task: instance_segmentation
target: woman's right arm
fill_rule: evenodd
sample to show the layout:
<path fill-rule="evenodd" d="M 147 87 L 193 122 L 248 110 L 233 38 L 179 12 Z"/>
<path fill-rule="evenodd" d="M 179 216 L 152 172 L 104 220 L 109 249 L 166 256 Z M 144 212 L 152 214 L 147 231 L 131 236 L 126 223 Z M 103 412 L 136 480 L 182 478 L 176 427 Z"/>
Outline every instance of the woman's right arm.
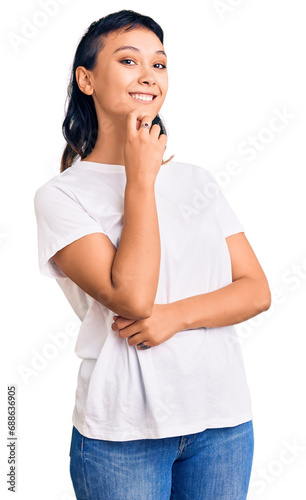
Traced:
<path fill-rule="evenodd" d="M 61 249 L 53 256 L 53 260 L 62 271 L 84 291 L 117 314 L 126 318 L 135 320 L 147 318 L 151 315 L 158 285 L 160 261 L 160 241 L 158 219 L 154 188 L 155 179 L 160 167 L 166 143 L 166 136 L 162 134 L 158 139 L 160 128 L 154 125 L 150 132 L 144 128 L 137 133 L 135 127 L 137 115 L 134 110 L 128 117 L 128 131 L 125 152 L 125 165 L 127 181 L 125 189 L 123 227 L 117 251 L 106 235 L 102 233 L 95 233 L 84 236 Z"/>

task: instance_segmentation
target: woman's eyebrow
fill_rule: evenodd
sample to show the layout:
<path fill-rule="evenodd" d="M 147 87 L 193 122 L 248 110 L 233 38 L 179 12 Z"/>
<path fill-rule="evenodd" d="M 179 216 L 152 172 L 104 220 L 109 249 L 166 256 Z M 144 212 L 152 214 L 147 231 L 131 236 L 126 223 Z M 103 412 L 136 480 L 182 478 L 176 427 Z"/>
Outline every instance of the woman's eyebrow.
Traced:
<path fill-rule="evenodd" d="M 132 46 L 122 46 L 115 50 L 113 53 L 114 54 L 119 51 L 122 50 L 131 50 L 139 52 L 141 51 L 137 48 Z M 162 50 L 159 50 L 154 53 L 156 54 L 162 54 L 166 56 L 167 57 L 166 53 Z"/>

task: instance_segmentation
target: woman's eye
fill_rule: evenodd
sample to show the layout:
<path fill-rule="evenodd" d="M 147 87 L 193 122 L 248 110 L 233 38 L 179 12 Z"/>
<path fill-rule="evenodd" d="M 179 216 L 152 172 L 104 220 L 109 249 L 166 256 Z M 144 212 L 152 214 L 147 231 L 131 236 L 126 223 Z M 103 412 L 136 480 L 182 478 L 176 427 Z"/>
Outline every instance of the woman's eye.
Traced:
<path fill-rule="evenodd" d="M 126 60 L 122 60 L 121 63 L 128 65 L 132 65 L 130 64 L 128 63 L 133 63 L 134 65 L 134 61 L 133 61 L 129 59 L 124 59 Z"/>
<path fill-rule="evenodd" d="M 136 64 L 133 60 L 129 59 L 125 59 L 120 61 L 123 64 L 128 65 L 132 65 Z M 160 63 L 157 63 L 153 66 L 156 67 L 158 68 L 156 69 L 166 69 L 166 66 L 164 64 Z"/>

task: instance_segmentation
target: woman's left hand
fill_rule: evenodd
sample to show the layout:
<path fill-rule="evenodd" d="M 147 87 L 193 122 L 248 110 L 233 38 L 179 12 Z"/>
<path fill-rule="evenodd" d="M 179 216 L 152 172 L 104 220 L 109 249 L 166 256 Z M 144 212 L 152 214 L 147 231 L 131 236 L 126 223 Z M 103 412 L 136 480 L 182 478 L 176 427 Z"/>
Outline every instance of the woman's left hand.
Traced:
<path fill-rule="evenodd" d="M 152 313 L 150 317 L 142 320 L 133 320 L 125 318 L 121 316 L 114 316 L 114 323 L 112 323 L 112 329 L 118 332 L 121 338 L 125 338 L 129 337 L 128 342 L 130 346 L 137 346 L 138 350 L 143 350 L 137 344 L 143 342 L 150 347 L 154 347 L 171 338 L 176 333 L 182 329 L 179 323 L 179 320 L 177 312 L 173 306 L 173 302 L 168 304 L 154 304 Z"/>

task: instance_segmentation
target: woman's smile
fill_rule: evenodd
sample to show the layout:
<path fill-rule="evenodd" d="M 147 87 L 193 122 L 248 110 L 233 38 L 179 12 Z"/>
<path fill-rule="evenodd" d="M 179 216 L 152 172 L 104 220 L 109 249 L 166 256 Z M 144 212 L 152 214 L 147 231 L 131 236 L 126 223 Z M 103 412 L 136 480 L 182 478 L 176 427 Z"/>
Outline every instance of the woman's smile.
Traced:
<path fill-rule="evenodd" d="M 157 96 L 155 94 L 143 93 L 129 93 L 130 96 L 135 100 L 142 101 L 142 103 L 149 104 L 154 101 Z"/>

